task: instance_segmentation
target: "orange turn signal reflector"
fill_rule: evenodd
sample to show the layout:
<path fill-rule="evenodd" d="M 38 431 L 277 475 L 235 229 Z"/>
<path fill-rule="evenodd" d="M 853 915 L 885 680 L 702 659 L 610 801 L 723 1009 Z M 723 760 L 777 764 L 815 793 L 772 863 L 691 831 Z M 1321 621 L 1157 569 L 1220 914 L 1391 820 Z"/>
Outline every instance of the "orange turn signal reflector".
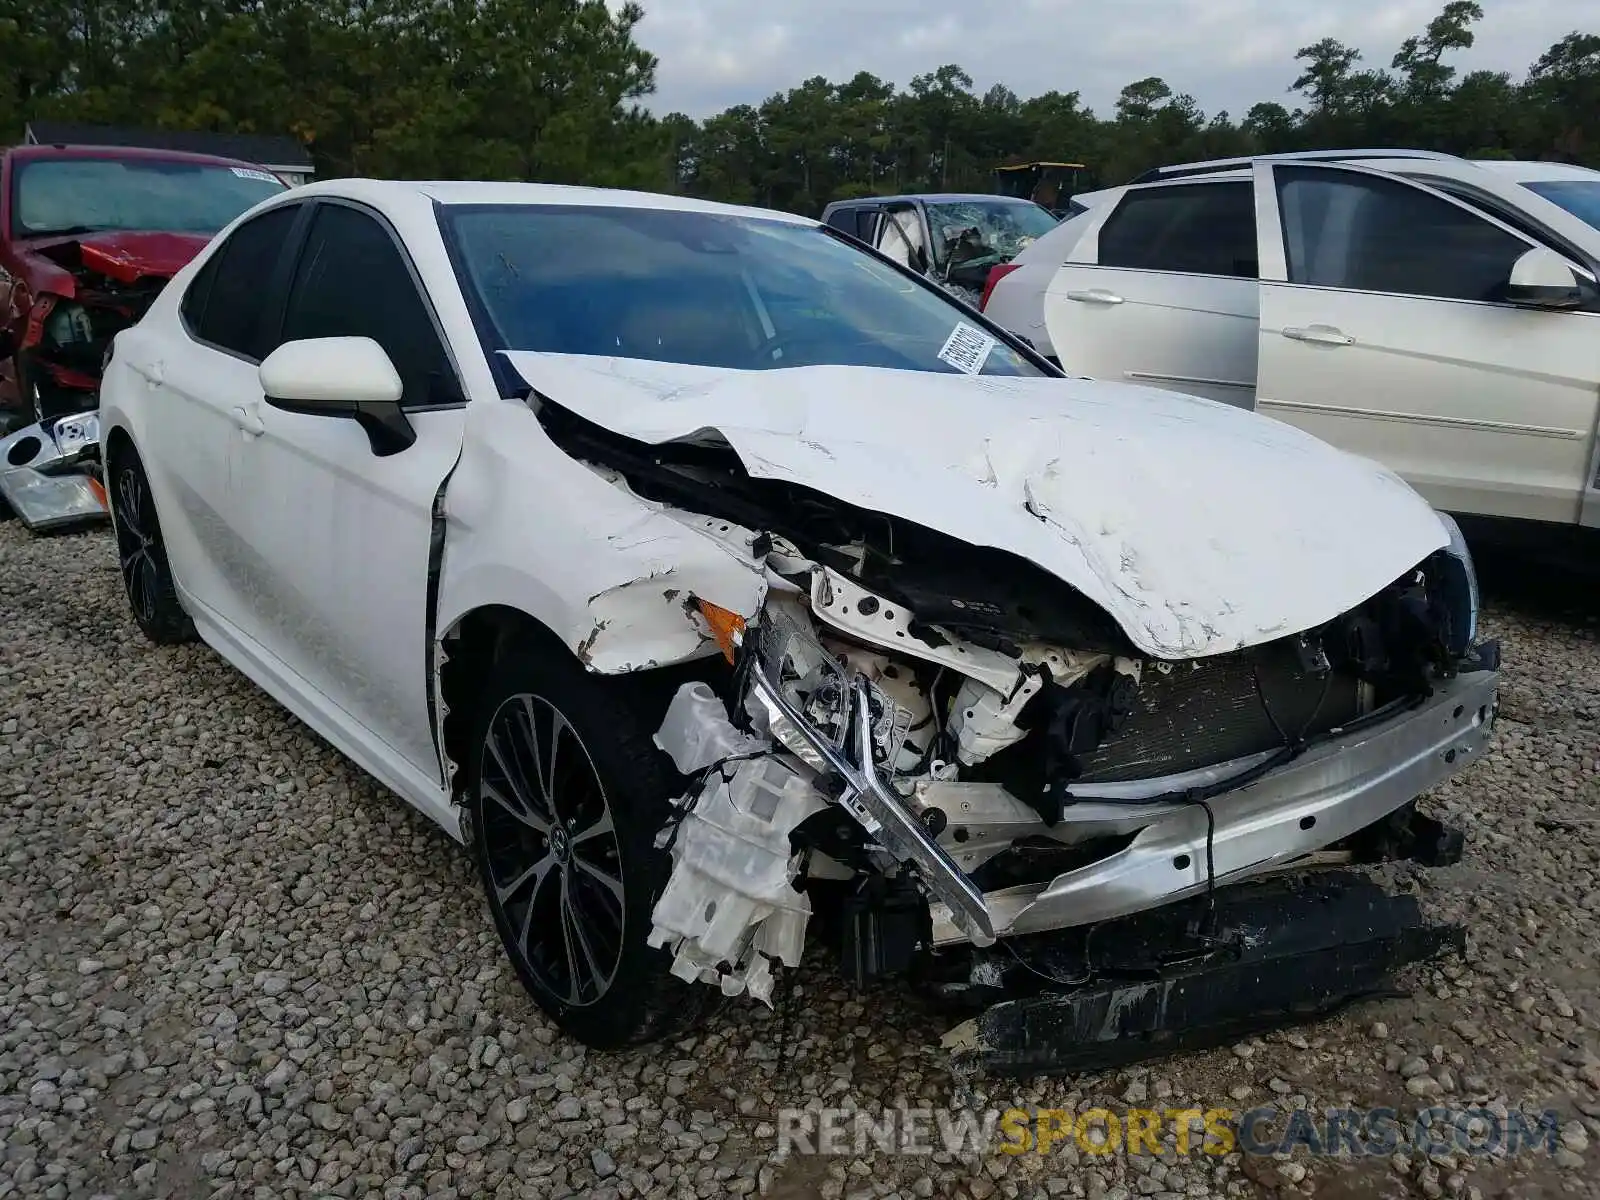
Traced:
<path fill-rule="evenodd" d="M 107 494 L 103 485 L 97 478 L 90 476 L 87 481 L 88 488 L 102 507 L 109 513 L 110 507 Z"/>
<path fill-rule="evenodd" d="M 696 602 L 726 660 L 731 664 L 735 663 L 736 649 L 747 623 L 741 615 L 697 598 Z"/>

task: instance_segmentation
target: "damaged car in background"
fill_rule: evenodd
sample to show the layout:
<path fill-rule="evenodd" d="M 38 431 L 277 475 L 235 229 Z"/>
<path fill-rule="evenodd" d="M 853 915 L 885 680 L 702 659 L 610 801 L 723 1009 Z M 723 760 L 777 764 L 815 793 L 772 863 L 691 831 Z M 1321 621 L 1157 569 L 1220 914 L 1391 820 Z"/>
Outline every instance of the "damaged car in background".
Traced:
<path fill-rule="evenodd" d="M 37 532 L 104 518 L 93 443 L 100 374 L 115 335 L 137 322 L 168 281 L 221 228 L 247 208 L 288 187 L 277 175 L 245 162 L 184 153 L 127 148 L 29 144 L 0 152 L 0 432 L 9 426 L 12 434 L 0 444 L 0 501 Z"/>
<path fill-rule="evenodd" d="M 1057 227 L 1057 217 L 1041 204 L 1021 196 L 970 194 L 933 194 L 873 197 L 831 202 L 822 212 L 821 221 L 872 246 L 894 261 L 924 274 L 963 302 L 979 308 L 993 273 Z"/>
<path fill-rule="evenodd" d="M 1397 970 L 1460 947 L 1464 936 L 1361 870 L 1380 861 L 1453 862 L 1461 836 L 1418 811 L 1416 799 L 1482 753 L 1497 713 L 1498 646 L 1478 641 L 1474 567 L 1457 529 L 1389 471 L 1275 421 L 1193 396 L 1069 378 L 927 281 L 809 219 L 654 195 L 523 185 L 339 180 L 267 201 L 230 226 L 115 345 L 101 405 L 114 523 L 134 619 L 158 643 L 203 638 L 310 726 L 470 848 L 510 962 L 536 1002 L 570 1036 L 609 1049 L 687 1030 L 724 997 L 779 1001 L 812 940 L 859 986 L 890 978 L 947 1006 L 952 1049 L 992 1069 L 1033 1073 L 1138 1058 L 1314 1015 L 1392 988 Z M 271 285 L 240 321 L 238 262 Z"/>

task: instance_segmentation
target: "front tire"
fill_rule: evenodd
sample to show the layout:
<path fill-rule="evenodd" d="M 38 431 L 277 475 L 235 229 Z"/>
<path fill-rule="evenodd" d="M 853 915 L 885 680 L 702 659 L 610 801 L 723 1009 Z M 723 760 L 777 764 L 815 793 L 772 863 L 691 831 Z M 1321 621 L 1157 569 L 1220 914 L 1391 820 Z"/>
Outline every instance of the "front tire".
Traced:
<path fill-rule="evenodd" d="M 467 770 L 472 849 L 497 930 L 519 978 L 540 1008 L 569 1036 L 595 1049 L 610 1050 L 681 1035 L 704 1020 L 721 997 L 717 989 L 671 976 L 669 954 L 646 944 L 653 908 L 670 874 L 670 856 L 653 845 L 681 781 L 631 712 L 629 683 L 590 676 L 563 649 L 552 645 L 542 653 L 525 645 L 512 647 L 497 662 L 479 707 Z"/>
<path fill-rule="evenodd" d="M 194 627 L 178 598 L 147 478 L 137 454 L 126 447 L 110 457 L 107 490 L 124 584 L 134 619 L 148 639 L 158 645 L 173 645 L 193 641 L 196 635 Z"/>

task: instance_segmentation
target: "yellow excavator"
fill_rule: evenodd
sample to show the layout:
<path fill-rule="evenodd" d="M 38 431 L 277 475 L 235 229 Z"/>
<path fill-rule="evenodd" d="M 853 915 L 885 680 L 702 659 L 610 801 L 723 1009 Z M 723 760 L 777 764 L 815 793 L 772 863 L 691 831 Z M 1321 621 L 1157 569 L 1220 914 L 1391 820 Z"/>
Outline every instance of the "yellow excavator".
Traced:
<path fill-rule="evenodd" d="M 1032 200 L 1050 210 L 1059 218 L 1065 215 L 1070 198 L 1079 188 L 1080 183 L 1087 183 L 1087 169 L 1084 163 L 1031 161 L 997 166 L 993 172 L 995 194 Z"/>

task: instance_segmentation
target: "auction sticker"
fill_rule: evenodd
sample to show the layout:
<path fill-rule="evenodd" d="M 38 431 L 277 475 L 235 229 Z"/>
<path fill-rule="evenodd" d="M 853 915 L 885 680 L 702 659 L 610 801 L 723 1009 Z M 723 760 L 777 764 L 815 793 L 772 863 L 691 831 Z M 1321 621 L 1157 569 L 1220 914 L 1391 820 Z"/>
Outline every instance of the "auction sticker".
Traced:
<path fill-rule="evenodd" d="M 275 175 L 265 171 L 247 168 L 233 167 L 232 172 L 238 177 L 276 183 L 281 182 Z"/>
<path fill-rule="evenodd" d="M 965 373 L 979 374 L 996 344 L 996 339 L 965 322 L 958 322 L 938 354 L 939 358 Z"/>

